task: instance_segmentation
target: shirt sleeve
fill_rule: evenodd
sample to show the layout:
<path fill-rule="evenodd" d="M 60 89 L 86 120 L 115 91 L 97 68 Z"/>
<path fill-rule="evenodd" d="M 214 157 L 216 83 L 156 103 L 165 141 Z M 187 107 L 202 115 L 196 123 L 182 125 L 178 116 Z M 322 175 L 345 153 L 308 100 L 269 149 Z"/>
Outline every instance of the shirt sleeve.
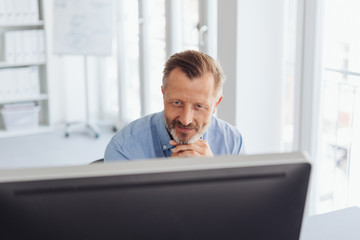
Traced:
<path fill-rule="evenodd" d="M 125 161 L 129 160 L 129 158 L 120 144 L 117 144 L 115 139 L 113 138 L 109 143 L 105 151 L 104 158 L 104 162 L 117 161 Z"/>
<path fill-rule="evenodd" d="M 234 146 L 235 152 L 233 154 L 237 155 L 241 155 L 245 154 L 245 152 L 243 138 L 242 134 L 236 129 L 234 133 L 233 133 L 236 140 L 235 139 Z"/>
<path fill-rule="evenodd" d="M 244 144 L 242 134 L 241 137 L 241 141 L 240 146 L 239 155 L 245 155 L 246 153 L 246 149 Z"/>

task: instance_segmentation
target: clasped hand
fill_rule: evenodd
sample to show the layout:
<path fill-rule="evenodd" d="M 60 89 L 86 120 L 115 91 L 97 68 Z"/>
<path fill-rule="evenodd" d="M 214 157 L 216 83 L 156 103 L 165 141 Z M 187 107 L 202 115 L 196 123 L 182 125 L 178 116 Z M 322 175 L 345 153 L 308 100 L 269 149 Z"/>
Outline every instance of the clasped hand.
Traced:
<path fill-rule="evenodd" d="M 178 144 L 175 140 L 171 140 L 170 143 L 172 146 L 176 146 L 173 149 L 171 157 L 198 157 L 203 156 L 210 157 L 214 156 L 206 140 L 198 139 L 195 143 L 189 144 Z"/>

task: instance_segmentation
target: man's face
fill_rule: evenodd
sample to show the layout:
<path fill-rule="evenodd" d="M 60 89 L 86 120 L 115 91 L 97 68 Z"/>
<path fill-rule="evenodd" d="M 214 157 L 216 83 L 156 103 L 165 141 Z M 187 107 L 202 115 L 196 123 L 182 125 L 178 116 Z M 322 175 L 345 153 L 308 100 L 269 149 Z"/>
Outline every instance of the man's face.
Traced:
<path fill-rule="evenodd" d="M 214 95 L 214 88 L 215 86 L 214 79 L 211 73 L 208 73 L 201 77 L 190 80 L 180 68 L 174 68 L 168 77 L 168 81 L 165 89 L 163 89 L 165 123 L 168 130 L 176 142 L 180 144 L 188 144 L 196 142 L 202 136 L 209 126 L 211 121 L 211 117 L 215 112 L 216 108 L 220 102 L 222 98 L 216 99 Z"/>

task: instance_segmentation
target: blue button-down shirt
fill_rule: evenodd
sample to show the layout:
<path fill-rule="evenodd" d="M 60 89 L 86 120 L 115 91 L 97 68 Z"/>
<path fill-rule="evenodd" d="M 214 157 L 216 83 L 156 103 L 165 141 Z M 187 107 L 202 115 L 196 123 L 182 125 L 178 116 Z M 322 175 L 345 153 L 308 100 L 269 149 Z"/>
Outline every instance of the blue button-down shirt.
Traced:
<path fill-rule="evenodd" d="M 171 139 L 164 122 L 164 111 L 152 114 L 134 121 L 115 134 L 107 146 L 104 157 L 104 161 L 131 160 L 157 158 L 165 158 L 171 156 L 173 146 L 169 143 Z M 243 144 L 242 137 L 238 129 L 222 120 L 215 117 L 212 117 L 211 123 L 209 128 L 201 138 L 207 141 L 214 155 L 235 155 L 241 153 Z"/>

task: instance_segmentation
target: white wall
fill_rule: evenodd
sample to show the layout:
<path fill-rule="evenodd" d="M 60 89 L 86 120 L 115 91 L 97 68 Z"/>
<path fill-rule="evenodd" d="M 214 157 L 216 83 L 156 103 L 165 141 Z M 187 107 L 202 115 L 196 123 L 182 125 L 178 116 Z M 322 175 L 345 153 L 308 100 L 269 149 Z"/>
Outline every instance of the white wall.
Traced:
<path fill-rule="evenodd" d="M 219 35 L 218 56 L 223 67 L 227 80 L 224 87 L 224 99 L 218 111 L 218 116 L 234 124 L 242 131 L 247 153 L 277 152 L 281 151 L 282 114 L 283 58 L 284 10 L 284 0 L 251 0 L 229 0 L 218 2 Z"/>

